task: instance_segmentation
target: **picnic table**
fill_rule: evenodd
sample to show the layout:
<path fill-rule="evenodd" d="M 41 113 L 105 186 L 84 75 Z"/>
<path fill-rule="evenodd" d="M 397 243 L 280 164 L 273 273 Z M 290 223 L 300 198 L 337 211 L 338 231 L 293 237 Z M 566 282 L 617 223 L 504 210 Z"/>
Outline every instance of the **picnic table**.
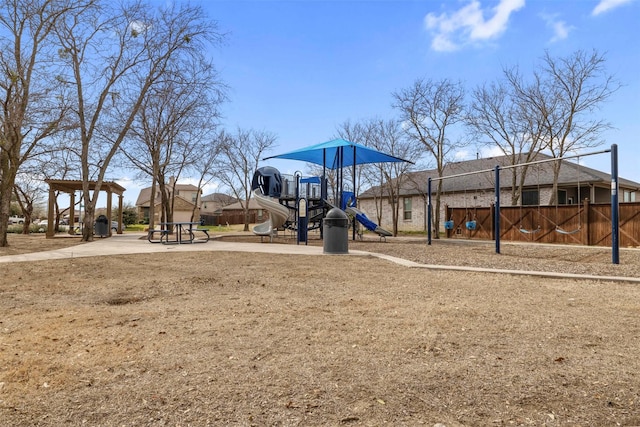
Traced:
<path fill-rule="evenodd" d="M 164 223 L 159 223 L 160 229 L 149 230 L 148 237 L 148 241 L 151 243 L 174 244 L 181 244 L 204 243 L 209 241 L 210 237 L 206 228 L 197 228 L 201 224 L 198 222 L 162 222 Z M 155 237 L 159 234 L 159 238 Z"/>

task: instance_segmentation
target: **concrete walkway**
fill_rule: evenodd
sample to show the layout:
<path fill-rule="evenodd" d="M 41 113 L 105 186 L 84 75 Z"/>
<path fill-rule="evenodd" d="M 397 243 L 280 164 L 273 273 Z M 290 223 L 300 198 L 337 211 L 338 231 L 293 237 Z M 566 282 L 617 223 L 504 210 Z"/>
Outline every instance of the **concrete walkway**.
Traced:
<path fill-rule="evenodd" d="M 0 263 L 21 262 L 26 262 L 87 257 L 149 253 L 172 253 L 214 251 L 295 255 L 330 256 L 370 256 L 407 267 L 435 270 L 500 274 L 581 280 L 591 280 L 632 283 L 640 283 L 640 278 L 613 276 L 602 276 L 534 271 L 511 270 L 474 267 L 439 265 L 426 265 L 388 255 L 355 250 L 349 250 L 349 254 L 324 254 L 322 246 L 231 242 L 213 239 L 206 243 L 174 245 L 153 244 L 147 241 L 145 233 L 128 233 L 120 235 L 115 235 L 110 238 L 97 239 L 92 242 L 55 250 L 14 255 L 0 256 Z"/>
<path fill-rule="evenodd" d="M 344 256 L 348 254 L 333 255 L 329 254 L 323 254 L 323 246 L 258 243 L 228 242 L 212 238 L 208 243 L 201 243 L 174 245 L 168 245 L 157 243 L 150 243 L 146 238 L 146 233 L 128 233 L 120 235 L 114 235 L 109 238 L 97 238 L 91 242 L 54 250 L 4 256 L 0 256 L 0 263 L 13 262 L 32 262 L 36 261 L 112 255 L 120 255 L 150 253 L 168 253 L 215 251 L 261 253 L 300 255 Z M 399 264 L 409 266 L 420 265 L 409 261 L 387 256 L 383 257 Z M 348 255 L 360 256 L 377 254 L 354 250 L 350 250 Z"/>

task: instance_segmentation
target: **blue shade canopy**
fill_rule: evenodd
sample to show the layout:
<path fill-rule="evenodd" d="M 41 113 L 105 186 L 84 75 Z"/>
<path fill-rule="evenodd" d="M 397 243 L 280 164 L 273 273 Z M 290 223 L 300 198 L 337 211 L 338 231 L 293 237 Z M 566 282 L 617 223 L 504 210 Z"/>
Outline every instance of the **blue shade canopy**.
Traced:
<path fill-rule="evenodd" d="M 326 142 L 317 144 L 282 154 L 268 157 L 262 160 L 277 158 L 303 161 L 324 166 L 331 169 L 371 163 L 402 162 L 414 163 L 413 162 L 390 155 L 381 152 L 366 146 L 341 139 L 336 139 Z"/>

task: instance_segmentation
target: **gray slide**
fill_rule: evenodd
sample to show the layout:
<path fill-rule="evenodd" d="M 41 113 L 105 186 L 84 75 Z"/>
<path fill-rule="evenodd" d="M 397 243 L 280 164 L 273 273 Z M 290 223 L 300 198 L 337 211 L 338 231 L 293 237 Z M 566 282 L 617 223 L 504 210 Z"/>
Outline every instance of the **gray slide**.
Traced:
<path fill-rule="evenodd" d="M 253 195 L 260 206 L 269 212 L 269 219 L 266 221 L 253 227 L 253 233 L 262 236 L 271 236 L 274 230 L 283 225 L 289 217 L 289 209 L 279 203 L 278 199 L 263 195 L 262 191 L 258 188 L 253 191 Z"/>

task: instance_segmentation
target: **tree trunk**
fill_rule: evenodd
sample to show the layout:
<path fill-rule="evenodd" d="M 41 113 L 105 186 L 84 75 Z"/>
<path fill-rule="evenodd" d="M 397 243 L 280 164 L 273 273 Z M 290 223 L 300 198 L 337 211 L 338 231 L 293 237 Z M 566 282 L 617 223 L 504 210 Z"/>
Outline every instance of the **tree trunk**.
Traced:
<path fill-rule="evenodd" d="M 94 233 L 93 225 L 95 218 L 95 205 L 98 192 L 94 192 L 94 199 L 92 200 L 90 199 L 88 190 L 87 192 L 86 190 L 84 200 L 84 208 L 85 206 L 84 214 L 84 218 L 81 218 L 83 226 L 82 229 L 82 240 L 88 242 L 93 241 Z"/>
<path fill-rule="evenodd" d="M 433 227 L 435 231 L 433 234 L 434 239 L 439 239 L 440 235 L 439 229 L 440 219 L 441 194 L 442 190 L 443 181 L 441 178 L 438 182 L 437 187 L 435 201 L 435 207 L 433 215 Z"/>
<path fill-rule="evenodd" d="M 0 181 L 0 247 L 7 247 L 8 245 L 7 235 L 8 227 L 8 223 L 10 215 L 11 191 L 13 184 L 12 180 L 3 174 L 5 178 Z M 3 173 L 7 170 L 3 168 Z"/>
<path fill-rule="evenodd" d="M 559 161 L 554 162 L 553 175 L 553 182 L 552 191 L 549 200 L 549 205 L 551 206 L 557 204 L 558 182 L 560 170 L 561 168 L 562 160 L 557 160 Z"/>
<path fill-rule="evenodd" d="M 0 243 L 0 247 L 8 247 L 8 242 L 7 235 L 10 212 L 11 200 L 17 172 L 17 168 L 11 166 L 18 163 L 20 142 L 22 142 L 14 133 L 13 138 L 10 134 L 8 140 L 3 142 L 0 151 Z"/>

